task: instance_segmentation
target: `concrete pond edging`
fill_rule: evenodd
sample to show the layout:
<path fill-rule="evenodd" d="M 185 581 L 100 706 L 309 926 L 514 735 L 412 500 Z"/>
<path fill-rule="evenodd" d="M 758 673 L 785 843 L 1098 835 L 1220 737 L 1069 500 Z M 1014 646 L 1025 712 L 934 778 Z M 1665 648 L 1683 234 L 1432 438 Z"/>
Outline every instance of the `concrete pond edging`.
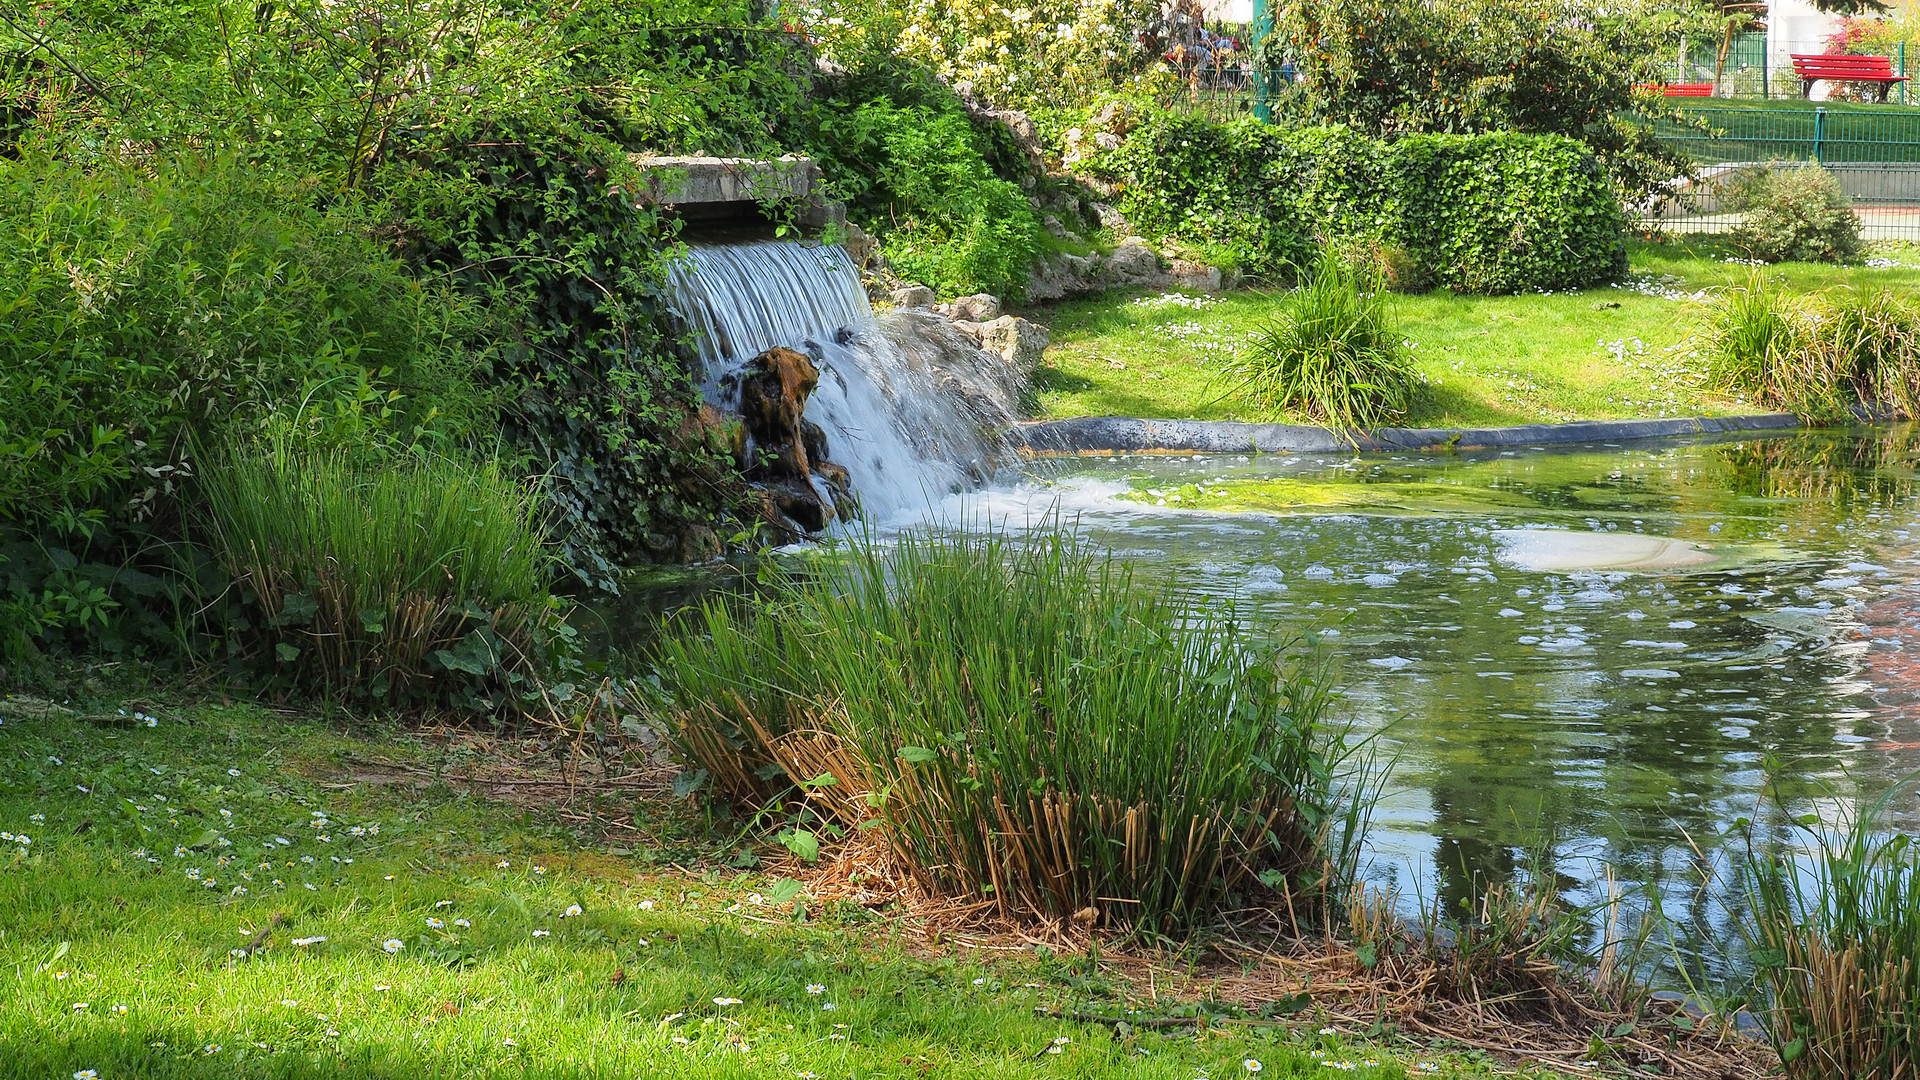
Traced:
<path fill-rule="evenodd" d="M 1085 456 L 1136 453 L 1303 453 L 1367 450 L 1437 451 L 1671 438 L 1699 434 L 1786 430 L 1803 427 L 1805 422 L 1790 413 L 1771 413 L 1734 416 L 1567 422 L 1488 428 L 1385 428 L 1355 433 L 1349 438 L 1317 426 L 1227 421 L 1167 420 L 1113 417 L 1084 417 L 1021 423 L 1009 435 L 1016 449 L 1026 457 Z"/>

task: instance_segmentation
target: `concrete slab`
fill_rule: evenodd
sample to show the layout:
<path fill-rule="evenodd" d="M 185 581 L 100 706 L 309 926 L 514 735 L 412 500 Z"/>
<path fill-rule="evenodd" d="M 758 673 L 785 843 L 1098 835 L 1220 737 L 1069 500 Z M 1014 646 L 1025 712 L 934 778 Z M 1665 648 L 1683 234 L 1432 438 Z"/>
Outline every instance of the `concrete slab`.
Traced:
<path fill-rule="evenodd" d="M 769 159 L 634 154 L 628 159 L 641 174 L 641 190 L 631 193 L 637 203 L 666 206 L 693 217 L 716 218 L 754 215 L 759 208 L 791 201 L 798 203 L 797 222 L 804 229 L 817 230 L 830 224 L 845 225 L 844 208 L 826 198 L 820 167 L 809 158 L 792 155 Z"/>
<path fill-rule="evenodd" d="M 1454 450 L 1666 438 L 1700 434 L 1793 429 L 1804 425 L 1794 415 L 1777 413 L 1742 416 L 1596 421 L 1473 429 L 1393 428 L 1357 433 L 1351 439 L 1317 426 L 1237 422 L 1088 417 L 1019 424 L 1008 436 L 1021 453 L 1034 456 L 1158 453 L 1339 452 L 1357 449 Z"/>

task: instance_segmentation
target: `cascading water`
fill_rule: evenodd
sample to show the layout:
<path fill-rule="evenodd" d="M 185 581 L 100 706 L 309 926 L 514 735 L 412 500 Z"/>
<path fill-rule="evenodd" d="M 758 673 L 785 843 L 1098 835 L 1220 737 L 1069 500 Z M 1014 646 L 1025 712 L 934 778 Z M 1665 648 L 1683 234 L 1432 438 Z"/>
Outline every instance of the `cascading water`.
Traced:
<path fill-rule="evenodd" d="M 826 432 L 828 458 L 847 469 L 864 514 L 881 519 L 925 509 L 928 503 L 986 479 L 1002 449 L 997 432 L 1013 419 L 1020 377 L 942 319 L 927 313 L 890 313 L 877 321 L 851 258 L 840 247 L 788 240 L 694 247 L 671 276 L 672 306 L 693 330 L 703 367 L 702 390 L 708 402 L 727 412 L 739 408 L 739 381 L 746 366 L 769 348 L 784 347 L 806 353 L 820 371 L 819 385 L 806 403 L 805 418 Z"/>

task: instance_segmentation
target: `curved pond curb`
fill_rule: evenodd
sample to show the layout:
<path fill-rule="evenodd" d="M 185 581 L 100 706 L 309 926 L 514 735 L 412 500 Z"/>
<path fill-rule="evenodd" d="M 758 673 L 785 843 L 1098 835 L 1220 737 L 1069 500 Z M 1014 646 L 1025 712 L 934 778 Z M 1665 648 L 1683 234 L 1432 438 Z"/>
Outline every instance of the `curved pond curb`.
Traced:
<path fill-rule="evenodd" d="M 1317 426 L 1221 421 L 1165 420 L 1109 417 L 1084 417 L 1017 424 L 1009 437 L 1023 455 L 1048 456 L 1158 453 L 1342 452 L 1357 449 L 1430 451 L 1652 439 L 1711 433 L 1781 430 L 1803 427 L 1803 422 L 1793 414 L 1775 413 L 1742 416 L 1576 422 L 1489 428 L 1385 428 L 1355 435 L 1352 441 Z"/>

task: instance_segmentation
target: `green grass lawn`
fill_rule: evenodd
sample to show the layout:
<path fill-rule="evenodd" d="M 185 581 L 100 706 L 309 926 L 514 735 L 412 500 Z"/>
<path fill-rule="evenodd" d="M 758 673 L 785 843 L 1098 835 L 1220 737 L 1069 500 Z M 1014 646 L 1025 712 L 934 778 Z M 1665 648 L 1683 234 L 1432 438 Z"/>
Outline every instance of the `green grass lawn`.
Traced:
<path fill-rule="evenodd" d="M 723 843 L 700 850 L 682 809 L 614 786 L 604 793 L 641 831 L 575 825 L 551 807 L 553 788 L 527 788 L 522 810 L 431 779 L 492 763 L 511 740 L 419 739 L 392 731 L 349 734 L 318 720 L 242 705 L 165 708 L 111 700 L 77 716 L 0 698 L 0 1078 L 430 1077 L 1129 1077 L 1183 1080 L 1245 1076 L 1320 1077 L 1337 1061 L 1364 1077 L 1493 1075 L 1467 1058 L 1397 1056 L 1340 1035 L 1323 1035 L 1311 1010 L 1272 1024 L 1222 1006 L 1223 1021 L 1198 1031 L 1118 1028 L 1037 1016 L 1036 1006 L 1123 1016 L 1127 1007 L 1166 1014 L 1176 1003 L 1127 998 L 1089 958 L 926 947 L 904 922 L 851 905 L 773 903 L 774 879 L 722 866 L 741 860 Z M 423 786 L 378 782 L 424 776 Z"/>
<path fill-rule="evenodd" d="M 1394 299 L 1404 336 L 1425 384 L 1406 421 L 1413 426 L 1489 426 L 1586 419 L 1710 415 L 1757 411 L 1751 405 L 1712 392 L 1698 334 L 1706 306 L 1695 297 L 1747 282 L 1754 268 L 1727 260 L 1732 252 L 1712 240 L 1633 245 L 1630 282 L 1564 294 L 1480 297 L 1435 293 Z M 1272 316 L 1273 294 L 1249 289 L 1216 297 L 1118 293 L 1054 306 L 1031 316 L 1050 325 L 1054 341 L 1033 379 L 1035 417 L 1048 418 L 1094 415 L 1201 419 L 1294 420 L 1299 417 L 1250 416 L 1233 398 L 1220 372 L 1251 332 Z M 1767 269 L 1795 290 L 1815 290 L 1853 282 L 1907 289 L 1920 285 L 1920 254 L 1909 247 L 1875 253 L 1913 266 L 1882 268 L 1789 264 Z"/>

